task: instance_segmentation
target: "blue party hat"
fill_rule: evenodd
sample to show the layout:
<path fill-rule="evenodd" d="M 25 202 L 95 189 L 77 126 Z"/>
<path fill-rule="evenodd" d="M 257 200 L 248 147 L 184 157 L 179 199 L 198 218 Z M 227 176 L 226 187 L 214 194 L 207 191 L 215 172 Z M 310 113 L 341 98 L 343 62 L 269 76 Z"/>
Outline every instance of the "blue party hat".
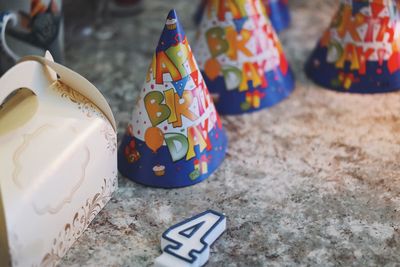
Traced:
<path fill-rule="evenodd" d="M 266 15 L 265 10 L 260 0 L 231 1 L 229 5 L 224 4 L 224 0 L 207 1 L 201 23 L 198 28 L 198 37 L 194 51 L 208 88 L 213 95 L 217 109 L 220 114 L 238 114 L 255 111 L 275 105 L 287 97 L 294 90 L 294 77 L 276 33 Z"/>
<path fill-rule="evenodd" d="M 224 158 L 227 145 L 227 138 L 216 110 L 193 55 L 182 27 L 175 11 L 171 10 L 168 16 L 155 53 L 149 68 L 145 82 L 138 101 L 134 108 L 132 120 L 122 141 L 119 151 L 119 170 L 123 175 L 136 182 L 150 186 L 168 188 L 180 187 L 192 185 L 206 179 L 220 165 Z"/>
<path fill-rule="evenodd" d="M 380 93 L 400 90 L 400 40 L 399 33 L 400 29 L 399 4 L 394 0 L 342 0 L 339 10 L 336 14 L 330 26 L 325 32 L 314 50 L 305 66 L 308 77 L 318 84 L 332 90 L 354 93 Z"/>

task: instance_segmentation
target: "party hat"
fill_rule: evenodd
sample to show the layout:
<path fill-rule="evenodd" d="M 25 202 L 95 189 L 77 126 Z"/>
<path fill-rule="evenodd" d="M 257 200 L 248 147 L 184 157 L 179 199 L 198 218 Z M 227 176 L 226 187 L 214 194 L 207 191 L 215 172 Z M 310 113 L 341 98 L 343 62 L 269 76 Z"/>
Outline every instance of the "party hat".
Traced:
<path fill-rule="evenodd" d="M 322 86 L 338 91 L 358 93 L 374 93 L 394 91 L 400 89 L 400 22 L 398 1 L 390 0 L 342 0 L 339 10 L 334 17 L 330 27 L 326 30 L 306 64 L 306 72 L 310 79 Z"/>
<path fill-rule="evenodd" d="M 291 19 L 288 4 L 288 0 L 262 0 L 264 5 L 266 9 L 267 14 L 269 17 L 274 28 L 278 33 L 285 29 L 289 27 Z"/>
<path fill-rule="evenodd" d="M 267 16 L 260 0 L 250 0 L 236 1 L 215 0 L 206 2 L 203 18 L 198 30 L 196 46 L 194 50 L 205 81 L 213 96 L 219 114 L 238 114 L 257 110 L 274 105 L 286 98 L 292 91 L 294 87 L 294 78 L 277 36 Z"/>
<path fill-rule="evenodd" d="M 199 182 L 207 178 L 221 163 L 224 157 L 227 144 L 227 138 L 216 110 L 193 55 L 182 27 L 174 10 L 171 10 L 167 18 L 166 23 L 148 71 L 147 76 L 138 101 L 134 108 L 132 123 L 128 127 L 119 150 L 119 169 L 122 174 L 134 181 L 150 186 L 168 188 L 188 186 Z"/>

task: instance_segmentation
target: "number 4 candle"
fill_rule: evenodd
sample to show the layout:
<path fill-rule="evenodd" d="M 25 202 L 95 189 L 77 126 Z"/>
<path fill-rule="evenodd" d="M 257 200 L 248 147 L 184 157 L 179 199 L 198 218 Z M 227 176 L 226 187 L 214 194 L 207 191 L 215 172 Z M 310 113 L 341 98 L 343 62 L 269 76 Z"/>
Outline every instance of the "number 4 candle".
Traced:
<path fill-rule="evenodd" d="M 162 234 L 161 245 L 163 254 L 155 260 L 155 267 L 187 267 L 203 266 L 208 261 L 210 253 L 210 247 L 226 229 L 226 218 L 224 215 L 212 210 L 208 210 L 189 219 L 179 223 L 171 227 Z"/>

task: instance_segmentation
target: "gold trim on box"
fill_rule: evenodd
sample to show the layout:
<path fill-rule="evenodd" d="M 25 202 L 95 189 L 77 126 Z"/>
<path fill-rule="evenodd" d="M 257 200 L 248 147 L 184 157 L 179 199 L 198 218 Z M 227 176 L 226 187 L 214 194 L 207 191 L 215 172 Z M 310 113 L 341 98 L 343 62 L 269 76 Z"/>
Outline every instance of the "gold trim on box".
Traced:
<path fill-rule="evenodd" d="M 102 131 L 105 139 L 107 142 L 107 148 L 110 152 L 114 153 L 116 149 L 117 145 L 117 141 L 116 134 L 113 128 L 109 123 L 109 120 L 105 116 L 101 110 L 87 98 L 78 92 L 59 81 L 56 81 L 52 86 L 56 92 L 60 94 L 62 98 L 66 98 L 70 100 L 74 104 L 89 118 L 97 117 L 107 121 L 107 127 Z"/>
<path fill-rule="evenodd" d="M 107 149 L 112 153 L 114 153 L 116 151 L 117 147 L 117 137 L 112 127 L 108 124 L 102 129 L 102 132 L 107 142 Z"/>
<path fill-rule="evenodd" d="M 101 192 L 96 194 L 92 197 L 87 199 L 85 205 L 81 207 L 79 211 L 76 212 L 70 222 L 66 223 L 59 235 L 53 241 L 53 246 L 50 251 L 43 256 L 40 266 L 55 266 L 61 259 L 67 251 L 68 248 L 75 242 L 88 226 L 90 223 L 110 199 L 112 194 L 116 188 L 117 176 L 113 179 L 108 181 L 104 178 L 104 184 L 101 188 Z"/>
<path fill-rule="evenodd" d="M 108 121 L 102 111 L 94 104 L 87 98 L 78 92 L 64 84 L 59 81 L 56 81 L 52 86 L 55 90 L 57 92 L 61 95 L 61 97 L 69 99 L 71 102 L 78 106 L 78 109 L 82 111 L 88 118 L 92 118 L 94 116 L 104 119 Z"/>

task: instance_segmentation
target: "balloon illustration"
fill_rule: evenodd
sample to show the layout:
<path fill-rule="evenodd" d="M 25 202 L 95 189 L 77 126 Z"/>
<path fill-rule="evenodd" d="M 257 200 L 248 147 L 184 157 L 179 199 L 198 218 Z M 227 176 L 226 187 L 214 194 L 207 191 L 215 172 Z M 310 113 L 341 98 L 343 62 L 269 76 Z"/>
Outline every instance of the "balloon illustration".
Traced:
<path fill-rule="evenodd" d="M 163 145 L 164 139 L 164 135 L 162 131 L 157 127 L 151 127 L 147 129 L 144 136 L 146 145 L 155 153 L 156 153 L 159 148 Z"/>

